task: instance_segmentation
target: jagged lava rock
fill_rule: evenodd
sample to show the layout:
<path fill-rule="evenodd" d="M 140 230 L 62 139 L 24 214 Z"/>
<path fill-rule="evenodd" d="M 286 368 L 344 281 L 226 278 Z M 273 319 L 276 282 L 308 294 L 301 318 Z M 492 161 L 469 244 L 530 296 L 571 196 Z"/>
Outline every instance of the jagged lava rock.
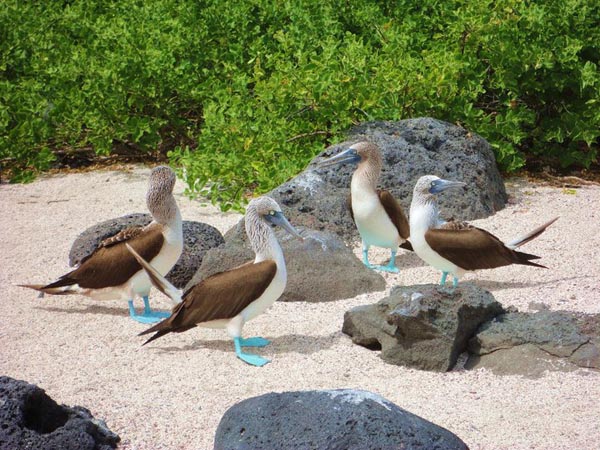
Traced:
<path fill-rule="evenodd" d="M 371 392 L 347 389 L 340 390 L 270 393 L 245 400 L 231 407 L 222 418 L 216 432 L 214 450 L 273 449 L 363 450 L 368 449 L 423 449 L 434 450 L 467 449 L 466 444 L 449 431 L 407 411 Z"/>
<path fill-rule="evenodd" d="M 499 374 L 517 374 L 535 377 L 547 370 L 574 370 L 578 367 L 600 369 L 600 314 L 587 314 L 564 311 L 541 310 L 535 313 L 508 312 L 481 326 L 476 335 L 469 340 L 468 350 L 471 354 L 465 366 L 467 368 L 476 368 L 485 367 Z"/>
<path fill-rule="evenodd" d="M 373 349 L 381 349 L 381 358 L 389 363 L 433 371 L 448 371 L 454 366 L 460 353 L 466 350 L 468 341 L 480 326 L 504 311 L 502 307 L 489 292 L 469 283 L 462 283 L 452 294 L 433 284 L 393 287 L 389 296 L 372 305 L 363 305 L 353 308 L 345 313 L 342 331 L 350 336 L 354 343 Z"/>
<path fill-rule="evenodd" d="M 24 381 L 17 380 L 4 376 L 0 376 L 0 450 L 34 449 L 55 450 L 107 450 L 116 448 L 117 444 L 120 440 L 119 436 L 109 430 L 104 422 L 93 417 L 88 409 L 79 406 L 71 407 L 59 405 L 40 388 Z"/>
<path fill-rule="evenodd" d="M 281 205 L 287 207 L 290 221 L 295 225 L 321 230 L 333 231 L 348 241 L 358 239 L 358 234 L 345 204 L 350 191 L 350 182 L 354 167 L 349 165 L 317 169 L 317 164 L 324 159 L 340 152 L 353 143 L 367 139 L 377 144 L 382 152 L 384 164 L 379 184 L 379 188 L 388 189 L 408 212 L 415 183 L 423 175 L 430 174 L 467 183 L 465 188 L 448 193 L 438 199 L 442 216 L 468 220 L 488 217 L 504 207 L 507 197 L 503 181 L 497 168 L 494 155 L 489 144 L 483 138 L 460 127 L 431 118 L 419 118 L 392 122 L 368 122 L 351 129 L 345 142 L 330 147 L 313 159 L 305 171 L 268 193 Z"/>
<path fill-rule="evenodd" d="M 295 301 L 322 302 L 348 298 L 367 292 L 385 290 L 385 281 L 381 275 L 365 267 L 335 234 L 299 228 L 299 230 L 305 239 L 301 241 L 283 230 L 277 228 L 276 235 L 284 254 L 288 276 L 286 288 L 279 301 Z M 255 256 L 249 244 L 244 228 L 244 219 L 225 234 L 226 241 L 224 245 L 207 252 L 202 264 L 187 287 L 189 287 L 215 273 L 230 269 L 252 260 Z"/>
<path fill-rule="evenodd" d="M 210 225 L 193 221 L 182 221 L 184 243 L 182 255 L 166 277 L 174 285 L 179 288 L 183 288 L 189 281 L 200 266 L 207 251 L 224 243 L 223 237 L 217 229 Z M 72 246 L 69 255 L 69 265 L 72 267 L 80 263 L 82 259 L 94 251 L 102 240 L 111 236 L 128 227 L 135 226 L 144 226 L 150 223 L 152 219 L 150 214 L 135 213 L 101 222 L 87 229 L 78 236 Z"/>

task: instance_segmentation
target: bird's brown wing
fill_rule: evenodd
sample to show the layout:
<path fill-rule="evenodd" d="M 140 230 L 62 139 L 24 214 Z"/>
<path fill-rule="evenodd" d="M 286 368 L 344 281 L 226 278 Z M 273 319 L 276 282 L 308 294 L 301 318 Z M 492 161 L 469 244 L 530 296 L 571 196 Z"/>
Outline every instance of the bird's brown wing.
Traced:
<path fill-rule="evenodd" d="M 127 249 L 124 243 L 128 243 L 147 261 L 151 261 L 160 251 L 164 243 L 161 224 L 151 224 L 143 229 L 142 232 L 136 232 L 127 239 L 119 242 L 114 242 L 107 246 L 100 246 L 80 264 L 80 266 L 46 287 L 50 288 L 77 284 L 83 288 L 99 289 L 109 287 L 120 286 L 128 280 L 137 272 L 142 269 L 132 254 Z"/>
<path fill-rule="evenodd" d="M 184 294 L 183 301 L 174 308 L 170 317 L 139 334 L 142 335 L 155 332 L 158 333 L 147 341 L 147 343 L 169 332 L 180 332 L 193 328 L 197 324 L 214 320 L 233 318 L 240 313 L 249 305 L 263 294 L 272 281 L 278 268 L 273 260 L 247 264 L 225 272 L 218 273 L 204 280 L 190 289 Z"/>
<path fill-rule="evenodd" d="M 143 232 L 144 228 L 143 226 L 132 226 L 124 229 L 118 232 L 118 233 L 103 240 L 99 243 L 98 247 L 107 247 L 123 242 L 131 240 L 138 236 Z"/>
<path fill-rule="evenodd" d="M 425 234 L 425 239 L 431 248 L 441 256 L 458 266 L 466 270 L 488 269 L 508 265 L 514 263 L 523 263 L 515 252 L 506 247 L 500 240 L 487 231 L 475 227 L 471 225 L 459 222 L 451 222 L 444 224 L 441 228 L 428 230 Z"/>
<path fill-rule="evenodd" d="M 388 216 L 398 231 L 401 238 L 406 239 L 410 237 L 410 229 L 408 220 L 402 208 L 389 191 L 383 190 L 378 190 L 378 195 L 381 203 Z"/>

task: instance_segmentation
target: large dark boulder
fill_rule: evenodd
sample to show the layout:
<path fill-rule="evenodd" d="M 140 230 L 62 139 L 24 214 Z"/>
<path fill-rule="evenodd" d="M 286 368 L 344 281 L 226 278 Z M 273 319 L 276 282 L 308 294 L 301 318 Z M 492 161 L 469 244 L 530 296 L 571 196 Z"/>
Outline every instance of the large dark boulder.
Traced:
<path fill-rule="evenodd" d="M 178 288 L 183 288 L 189 281 L 200 266 L 207 251 L 224 243 L 223 235 L 214 227 L 203 223 L 191 221 L 183 221 L 183 231 L 184 243 L 182 255 L 176 264 L 165 277 Z M 128 227 L 135 226 L 144 226 L 150 223 L 153 218 L 148 214 L 135 213 L 101 222 L 87 229 L 78 236 L 72 246 L 69 255 L 69 263 L 72 267 L 80 263 L 82 259 L 94 251 L 102 240 L 111 236 Z"/>
<path fill-rule="evenodd" d="M 272 393 L 244 400 L 227 410 L 216 431 L 214 450 L 252 449 L 273 450 L 317 449 L 321 450 L 418 449 L 438 450 L 447 449 L 467 449 L 466 444 L 451 432 L 405 410 L 377 395 L 366 391 L 342 389 L 338 390 Z"/>
<path fill-rule="evenodd" d="M 372 305 L 363 305 L 353 308 L 345 313 L 342 331 L 350 336 L 354 343 L 370 348 L 381 349 L 381 357 L 389 363 L 433 371 L 448 371 L 454 366 L 460 354 L 466 350 L 468 341 L 481 325 L 504 311 L 502 307 L 489 292 L 469 283 L 461 283 L 454 293 L 449 293 L 432 284 L 411 286 L 397 286 L 392 289 L 389 296 Z"/>
<path fill-rule="evenodd" d="M 340 166 L 316 170 L 316 165 L 325 158 L 338 153 L 353 143 L 364 140 L 372 141 L 379 146 L 383 154 L 384 166 L 379 183 L 380 187 L 389 190 L 408 212 L 415 183 L 422 175 L 433 174 L 444 178 L 467 182 L 466 188 L 442 195 L 438 198 L 442 216 L 468 220 L 488 217 L 504 207 L 507 197 L 502 179 L 497 168 L 494 155 L 489 144 L 481 137 L 461 127 L 430 118 L 421 118 L 392 122 L 368 122 L 351 129 L 345 142 L 329 147 L 312 161 L 304 172 L 268 193 L 281 205 L 287 207 L 288 218 L 294 225 L 335 232 L 346 240 L 358 239 L 358 234 L 345 205 L 345 200 L 349 193 L 351 176 L 354 166 Z"/>
<path fill-rule="evenodd" d="M 284 254 L 288 276 L 287 286 L 279 301 L 294 301 L 323 302 L 353 297 L 360 294 L 385 289 L 385 281 L 381 275 L 365 267 L 336 235 L 330 232 L 322 232 L 305 229 L 299 229 L 305 238 L 302 242 L 283 230 L 277 229 L 276 234 Z M 230 269 L 254 259 L 255 256 L 249 244 L 242 220 L 226 234 L 226 244 L 208 251 L 200 267 L 187 287 L 197 283 L 215 273 Z"/>
<path fill-rule="evenodd" d="M 470 355 L 465 368 L 476 368 L 485 367 L 499 374 L 517 374 L 537 377 L 547 370 L 574 370 L 580 367 L 600 369 L 600 314 L 593 315 L 563 311 L 552 311 L 545 310 L 534 313 L 512 312 L 502 314 L 482 326 L 475 336 L 470 340 L 468 348 Z"/>
<path fill-rule="evenodd" d="M 120 440 L 119 436 L 109 430 L 103 421 L 95 419 L 87 409 L 79 406 L 71 407 L 59 405 L 40 388 L 29 383 L 4 376 L 0 376 L 0 450 L 34 449 L 55 450 L 107 450 L 116 448 L 117 444 Z"/>

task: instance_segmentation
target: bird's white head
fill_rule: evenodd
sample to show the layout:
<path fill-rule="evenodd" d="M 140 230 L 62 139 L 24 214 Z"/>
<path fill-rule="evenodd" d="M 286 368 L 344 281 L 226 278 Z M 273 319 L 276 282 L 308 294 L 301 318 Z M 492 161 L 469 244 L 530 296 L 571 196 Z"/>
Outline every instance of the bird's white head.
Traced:
<path fill-rule="evenodd" d="M 426 175 L 421 177 L 420 177 L 415 186 L 413 192 L 413 198 L 423 201 L 431 200 L 436 195 L 448 189 L 461 187 L 467 184 L 463 182 L 445 180 L 433 175 Z"/>
<path fill-rule="evenodd" d="M 283 228 L 288 232 L 299 239 L 303 239 L 294 227 L 289 222 L 286 218 L 277 202 L 270 197 L 266 196 L 261 196 L 250 201 L 248 205 L 246 213 L 247 219 L 251 220 L 255 217 L 264 221 L 268 224 L 281 226 Z M 246 229 L 249 235 L 252 231 L 248 229 L 254 225 L 247 220 L 246 223 Z"/>
<path fill-rule="evenodd" d="M 363 141 L 354 144 L 347 149 L 332 157 L 323 161 L 319 165 L 319 167 L 326 167 L 334 165 L 352 163 L 369 163 L 381 166 L 382 156 L 381 158 L 381 153 L 377 145 L 371 142 Z"/>
<path fill-rule="evenodd" d="M 156 221 L 162 224 L 168 224 L 175 218 L 177 211 L 177 206 L 172 195 L 176 180 L 176 176 L 173 170 L 167 166 L 159 166 L 152 169 L 149 179 L 149 186 L 146 197 L 147 206 Z"/>

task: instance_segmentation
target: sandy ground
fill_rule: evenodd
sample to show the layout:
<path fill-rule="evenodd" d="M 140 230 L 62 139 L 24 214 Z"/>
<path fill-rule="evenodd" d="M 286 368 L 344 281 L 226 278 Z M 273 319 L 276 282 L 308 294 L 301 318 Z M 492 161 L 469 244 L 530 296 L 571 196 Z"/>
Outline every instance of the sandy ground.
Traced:
<path fill-rule="evenodd" d="M 136 168 L 126 171 L 101 171 L 44 177 L 28 185 L 0 185 L 0 373 L 37 384 L 60 403 L 86 406 L 122 437 L 121 449 L 211 449 L 217 424 L 228 407 L 243 399 L 273 391 L 343 388 L 363 388 L 379 394 L 402 407 L 452 431 L 474 449 L 598 449 L 600 444 L 600 373 L 582 369 L 568 373 L 548 372 L 539 379 L 497 375 L 485 370 L 432 373 L 387 365 L 375 353 L 353 344 L 341 331 L 344 312 L 353 306 L 374 302 L 385 296 L 385 291 L 325 304 L 279 303 L 245 327 L 246 336 L 260 335 L 273 340 L 271 345 L 257 352 L 273 360 L 263 368 L 250 367 L 234 357 L 233 346 L 224 331 L 196 329 L 179 335 L 169 335 L 144 348 L 138 333 L 147 327 L 129 319 L 125 302 L 99 302 L 76 296 L 38 298 L 36 293 L 15 284 L 49 282 L 66 272 L 69 247 L 80 232 L 97 222 L 132 212 L 144 212 L 148 169 Z M 536 186 L 520 180 L 507 181 L 512 203 L 493 217 L 474 222 L 507 240 L 557 215 L 562 218 L 543 235 L 526 246 L 526 252 L 542 255 L 550 270 L 513 266 L 466 276 L 491 291 L 502 304 L 528 311 L 530 302 L 545 302 L 553 309 L 600 313 L 600 187 L 585 187 L 575 191 Z M 224 232 L 237 221 L 240 215 L 219 213 L 215 208 L 183 197 L 183 184 L 178 181 L 176 193 L 184 219 L 210 223 Z M 385 275 L 389 285 L 435 282 L 440 275 L 413 256 L 399 256 L 400 275 Z M 169 302 L 154 290 L 151 299 L 153 304 L 167 309 Z M 373 259 L 383 261 L 388 253 L 380 251 Z"/>

